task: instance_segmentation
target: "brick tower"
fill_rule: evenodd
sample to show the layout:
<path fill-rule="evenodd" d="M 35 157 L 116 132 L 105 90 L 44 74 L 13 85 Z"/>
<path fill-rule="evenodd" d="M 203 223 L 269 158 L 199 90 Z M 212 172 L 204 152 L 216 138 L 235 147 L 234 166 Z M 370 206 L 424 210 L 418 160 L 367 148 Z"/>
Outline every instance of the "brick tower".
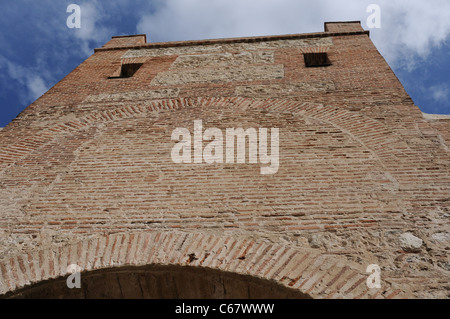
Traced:
<path fill-rule="evenodd" d="M 160 43 L 147 43 L 145 35 L 114 37 L 0 131 L 0 295 L 4 297 L 129 298 L 447 298 L 450 286 L 449 167 L 450 127 L 448 117 L 422 114 L 358 22 L 325 23 L 325 31 L 320 33 Z M 263 128 L 267 128 L 268 149 L 275 145 L 273 129 L 278 128 L 278 163 L 273 171 L 264 175 L 261 151 L 248 135 L 243 161 L 226 161 L 225 154 L 240 147 L 225 143 L 225 132 L 230 128 L 256 131 L 261 146 Z M 183 145 L 193 152 L 179 163 L 171 156 L 177 143 L 172 134 L 179 127 L 192 134 L 192 140 Z M 223 146 L 214 149 L 215 161 L 208 162 L 205 154 L 208 143 L 205 132 L 211 128 L 224 133 Z M 81 273 L 81 288 L 68 288 L 69 265 L 75 265 Z"/>

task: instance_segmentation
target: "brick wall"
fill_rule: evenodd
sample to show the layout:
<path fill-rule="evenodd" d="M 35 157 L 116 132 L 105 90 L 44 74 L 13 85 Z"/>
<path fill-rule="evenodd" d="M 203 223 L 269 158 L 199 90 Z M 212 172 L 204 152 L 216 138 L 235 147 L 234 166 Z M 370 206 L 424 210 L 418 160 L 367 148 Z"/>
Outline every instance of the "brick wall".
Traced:
<path fill-rule="evenodd" d="M 327 23 L 323 33 L 164 43 L 145 43 L 145 36 L 115 37 L 25 110 L 0 133 L 0 293 L 8 294 L 43 280 L 65 276 L 67 264 L 76 263 L 85 271 L 134 265 L 196 266 L 271 280 L 307 296 L 339 298 L 448 297 L 450 263 L 447 256 L 450 243 L 449 214 L 449 119 L 424 118 L 359 23 Z M 280 128 L 280 167 L 275 175 L 260 175 L 260 164 L 174 164 L 170 156 L 172 147 L 171 132 L 178 127 L 187 127 L 192 133 L 194 120 L 203 120 L 204 128 Z M 327 67 L 305 68 L 304 52 L 327 52 L 332 65 Z M 379 263 L 382 271 L 382 289 L 368 289 L 366 266 Z M 143 63 L 142 67 L 130 78 L 112 78 L 124 63 Z M 406 232 L 422 240 L 422 245 L 413 249 L 400 240 Z"/>

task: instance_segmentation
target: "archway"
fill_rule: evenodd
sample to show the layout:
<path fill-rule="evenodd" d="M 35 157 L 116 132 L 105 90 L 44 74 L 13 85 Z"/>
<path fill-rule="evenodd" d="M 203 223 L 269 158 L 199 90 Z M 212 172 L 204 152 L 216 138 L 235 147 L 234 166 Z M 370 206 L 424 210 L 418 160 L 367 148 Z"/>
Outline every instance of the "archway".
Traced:
<path fill-rule="evenodd" d="M 69 298 L 92 299 L 227 299 L 303 299 L 311 297 L 297 290 L 282 286 L 273 281 L 255 277 L 201 267 L 166 265 L 148 265 L 136 267 L 124 266 L 85 272 L 80 273 L 80 288 L 69 288 L 67 284 L 67 278 L 72 279 L 67 276 L 44 281 L 21 289 L 17 291 L 6 294 L 4 298 L 63 299 Z"/>
<path fill-rule="evenodd" d="M 0 297 L 45 297 L 44 293 L 48 293 L 47 298 L 136 298 L 140 296 L 148 298 L 323 298 L 366 298 L 380 294 L 380 290 L 372 291 L 366 285 L 367 275 L 361 267 L 343 258 L 324 253 L 316 249 L 295 247 L 273 243 L 262 238 L 243 236 L 218 236 L 214 234 L 171 231 L 145 231 L 136 233 L 121 233 L 89 238 L 63 246 L 54 246 L 37 251 L 12 256 L 0 262 Z M 65 281 L 69 275 L 68 265 L 78 265 L 84 285 L 82 290 L 69 292 Z M 387 284 L 382 295 L 391 296 L 401 295 L 401 291 Z M 122 286 L 121 282 L 128 283 Z"/>

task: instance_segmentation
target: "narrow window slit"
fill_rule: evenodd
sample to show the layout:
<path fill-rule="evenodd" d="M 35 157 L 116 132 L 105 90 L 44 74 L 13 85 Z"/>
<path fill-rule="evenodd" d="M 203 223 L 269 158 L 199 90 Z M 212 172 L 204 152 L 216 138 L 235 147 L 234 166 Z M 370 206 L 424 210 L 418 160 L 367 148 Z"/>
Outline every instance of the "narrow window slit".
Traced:
<path fill-rule="evenodd" d="M 330 61 L 326 52 L 318 52 L 316 53 L 304 53 L 304 59 L 306 68 L 307 67 L 318 67 L 329 66 L 331 65 L 331 61 Z"/>
<path fill-rule="evenodd" d="M 121 65 L 120 72 L 118 70 L 115 75 L 109 77 L 109 79 L 118 78 L 128 78 L 133 76 L 136 72 L 143 64 L 144 63 L 125 63 Z"/>

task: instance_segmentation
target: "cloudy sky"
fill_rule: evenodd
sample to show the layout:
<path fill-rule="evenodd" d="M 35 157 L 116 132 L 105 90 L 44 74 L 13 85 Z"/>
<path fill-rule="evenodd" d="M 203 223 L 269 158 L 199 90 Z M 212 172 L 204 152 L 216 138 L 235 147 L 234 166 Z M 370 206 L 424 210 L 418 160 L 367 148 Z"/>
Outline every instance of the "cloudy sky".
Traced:
<path fill-rule="evenodd" d="M 27 106 L 59 81 L 93 53 L 93 48 L 100 47 L 114 35 L 147 33 L 147 40 L 152 42 L 298 33 L 321 32 L 325 21 L 361 21 L 364 28 L 371 31 L 371 37 L 378 49 L 388 62 L 416 104 L 424 113 L 450 114 L 450 0 L 444 0 L 298 0 L 111 0 L 107 1 L 63 0 L 16 0 L 2 6 L 0 26 L 0 127 L 5 126 Z M 69 4 L 78 4 L 81 8 L 81 28 L 68 28 L 66 22 L 71 13 L 66 11 Z M 366 11 L 370 4 L 377 4 L 381 10 L 381 28 L 369 28 L 367 21 L 371 13 Z"/>

